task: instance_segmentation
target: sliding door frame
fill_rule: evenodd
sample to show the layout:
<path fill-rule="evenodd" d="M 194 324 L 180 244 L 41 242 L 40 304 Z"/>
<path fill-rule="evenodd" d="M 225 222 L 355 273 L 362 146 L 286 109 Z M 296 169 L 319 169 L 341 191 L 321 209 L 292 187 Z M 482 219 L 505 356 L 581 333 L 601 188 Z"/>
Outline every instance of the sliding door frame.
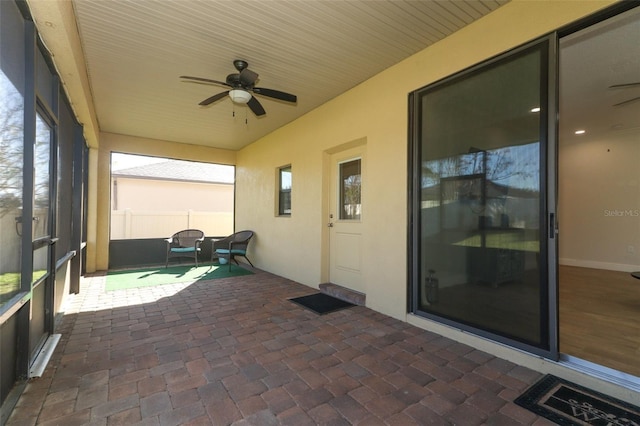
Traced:
<path fill-rule="evenodd" d="M 558 35 L 554 32 L 473 66 L 415 91 L 409 94 L 408 210 L 408 312 L 513 347 L 556 361 L 559 357 L 558 348 L 558 304 L 556 223 L 557 129 L 558 91 L 557 85 L 558 67 Z M 546 69 L 546 75 L 540 75 L 541 95 L 547 98 L 542 100 L 540 122 L 540 216 L 539 242 L 540 248 L 539 258 L 540 268 L 540 320 L 545 328 L 541 333 L 544 340 L 539 347 L 516 340 L 476 327 L 471 326 L 419 309 L 419 294 L 421 257 L 421 194 L 421 150 L 420 145 L 421 93 L 464 76 L 468 76 L 507 58 L 516 55 L 535 46 L 542 46 L 542 69 Z"/>

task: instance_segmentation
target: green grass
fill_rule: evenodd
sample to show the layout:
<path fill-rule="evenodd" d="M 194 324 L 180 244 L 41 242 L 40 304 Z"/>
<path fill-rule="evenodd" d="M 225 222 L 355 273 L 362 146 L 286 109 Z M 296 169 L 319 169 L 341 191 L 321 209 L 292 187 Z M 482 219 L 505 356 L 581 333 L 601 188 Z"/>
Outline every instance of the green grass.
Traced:
<path fill-rule="evenodd" d="M 20 282 L 20 273 L 18 272 L 10 272 L 8 273 L 0 274 L 0 288 L 4 288 L 3 287 L 8 285 L 19 284 Z"/>
<path fill-rule="evenodd" d="M 0 304 L 6 301 L 15 295 L 20 289 L 20 273 L 14 272 L 8 272 L 10 273 L 0 274 Z"/>
<path fill-rule="evenodd" d="M 0 303 L 4 303 L 20 291 L 20 283 L 21 279 L 20 272 L 8 272 L 0 275 Z M 32 282 L 35 282 L 46 274 L 47 270 L 39 270 L 33 272 L 33 278 Z"/>

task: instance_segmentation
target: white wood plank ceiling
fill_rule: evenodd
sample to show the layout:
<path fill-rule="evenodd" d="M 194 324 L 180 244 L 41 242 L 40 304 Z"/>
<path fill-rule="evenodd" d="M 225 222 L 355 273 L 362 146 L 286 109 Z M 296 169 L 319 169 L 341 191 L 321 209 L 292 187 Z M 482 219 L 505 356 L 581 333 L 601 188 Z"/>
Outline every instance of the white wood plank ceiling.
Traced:
<path fill-rule="evenodd" d="M 230 149 L 238 149 L 302 115 L 497 8 L 508 0 L 457 0 L 453 1 L 405 0 L 382 1 L 362 0 L 325 1 L 281 0 L 259 1 L 201 0 L 135 0 L 130 1 L 74 0 L 73 4 L 100 127 L 102 131 Z M 250 69 L 260 75 L 258 85 L 298 95 L 298 102 L 294 105 L 257 96 L 267 113 L 257 118 L 246 106 L 236 105 L 226 97 L 207 107 L 198 107 L 200 101 L 226 89 L 222 87 L 181 82 L 178 76 L 189 75 L 224 81 L 227 75 L 236 72 L 232 63 L 236 58 L 248 61 Z"/>

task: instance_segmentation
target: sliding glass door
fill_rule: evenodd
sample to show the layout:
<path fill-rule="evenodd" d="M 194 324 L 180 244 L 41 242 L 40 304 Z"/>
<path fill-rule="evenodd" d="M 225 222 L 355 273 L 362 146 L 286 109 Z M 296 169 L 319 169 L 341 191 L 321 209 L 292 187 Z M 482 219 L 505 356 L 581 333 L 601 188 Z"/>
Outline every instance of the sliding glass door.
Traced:
<path fill-rule="evenodd" d="M 548 118 L 553 113 L 549 96 L 550 52 L 556 44 L 546 39 L 502 56 L 415 92 L 412 96 L 412 235 L 412 309 L 415 313 L 548 356 L 555 356 L 555 298 L 550 298 L 555 281 L 547 267 L 548 248 L 554 246 L 553 212 L 547 208 L 547 197 L 554 193 L 546 189 L 547 157 L 551 144 Z"/>

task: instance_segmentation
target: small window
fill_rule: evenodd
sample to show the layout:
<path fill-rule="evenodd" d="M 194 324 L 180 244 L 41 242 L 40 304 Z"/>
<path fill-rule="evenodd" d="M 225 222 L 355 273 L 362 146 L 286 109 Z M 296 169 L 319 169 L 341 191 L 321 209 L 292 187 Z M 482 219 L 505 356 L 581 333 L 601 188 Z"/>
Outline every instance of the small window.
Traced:
<path fill-rule="evenodd" d="M 278 169 L 278 180 L 279 184 L 278 191 L 278 215 L 283 216 L 291 216 L 291 189 L 292 181 L 291 166 L 289 165 Z"/>

